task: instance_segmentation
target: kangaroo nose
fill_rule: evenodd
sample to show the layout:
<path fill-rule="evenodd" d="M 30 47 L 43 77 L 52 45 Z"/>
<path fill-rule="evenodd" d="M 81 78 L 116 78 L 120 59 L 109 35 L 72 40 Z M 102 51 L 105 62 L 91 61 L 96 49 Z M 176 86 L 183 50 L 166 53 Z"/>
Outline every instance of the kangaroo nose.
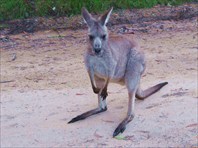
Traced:
<path fill-rule="evenodd" d="M 100 49 L 101 47 L 101 45 L 99 44 L 94 44 L 94 48 L 96 49 Z"/>

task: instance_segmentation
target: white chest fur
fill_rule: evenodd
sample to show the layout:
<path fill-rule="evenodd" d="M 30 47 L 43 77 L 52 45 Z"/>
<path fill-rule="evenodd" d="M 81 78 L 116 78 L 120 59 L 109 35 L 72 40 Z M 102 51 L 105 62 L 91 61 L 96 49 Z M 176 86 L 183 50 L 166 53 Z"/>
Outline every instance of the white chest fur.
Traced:
<path fill-rule="evenodd" d="M 93 70 L 95 74 L 96 75 L 102 77 L 107 77 L 109 74 L 110 68 L 112 67 L 110 67 L 108 62 L 105 58 L 94 56 L 93 55 L 90 59 L 90 63 L 92 66 Z"/>
<path fill-rule="evenodd" d="M 89 69 L 91 69 L 94 73 L 94 75 L 98 75 L 97 76 L 102 78 L 109 77 L 113 77 L 116 65 L 116 64 L 113 60 L 113 59 L 108 57 L 102 56 L 103 57 L 98 56 L 86 55 L 85 59 L 86 63 L 86 67 Z"/>

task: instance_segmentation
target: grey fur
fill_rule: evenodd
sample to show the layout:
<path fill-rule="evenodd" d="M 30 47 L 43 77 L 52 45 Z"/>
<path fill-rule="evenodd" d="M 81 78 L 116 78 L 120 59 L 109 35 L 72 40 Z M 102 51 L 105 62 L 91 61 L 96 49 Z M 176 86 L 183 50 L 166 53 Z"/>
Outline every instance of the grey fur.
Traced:
<path fill-rule="evenodd" d="M 142 75 L 145 70 L 145 58 L 143 52 L 139 50 L 138 44 L 133 40 L 127 38 L 123 36 L 109 36 L 109 34 L 106 25 L 112 12 L 112 8 L 97 19 L 92 17 L 87 10 L 83 7 L 82 14 L 84 19 L 88 26 L 88 36 L 89 34 L 88 42 L 88 46 L 87 51 L 85 55 L 85 63 L 90 79 L 91 83 L 94 93 L 98 93 L 98 107 L 95 109 L 87 112 L 76 117 L 72 119 L 69 123 L 75 122 L 97 113 L 102 112 L 107 110 L 106 100 L 108 83 L 111 82 L 118 83 L 122 85 L 126 85 L 128 92 L 129 98 L 127 115 L 123 121 L 119 125 L 113 133 L 113 137 L 121 133 L 125 130 L 126 126 L 134 117 L 135 96 L 140 99 L 143 99 L 151 95 L 156 92 L 168 83 L 167 82 L 161 83 L 150 88 L 144 91 L 140 90 L 140 79 Z"/>

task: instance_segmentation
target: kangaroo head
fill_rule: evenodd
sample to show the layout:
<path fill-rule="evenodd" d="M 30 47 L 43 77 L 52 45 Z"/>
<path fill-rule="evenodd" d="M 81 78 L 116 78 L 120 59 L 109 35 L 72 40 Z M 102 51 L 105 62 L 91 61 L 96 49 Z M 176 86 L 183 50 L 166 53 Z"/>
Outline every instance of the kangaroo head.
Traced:
<path fill-rule="evenodd" d="M 91 14 L 84 8 L 82 8 L 82 15 L 88 27 L 89 44 L 91 45 L 93 54 L 100 55 L 104 52 L 105 46 L 107 46 L 108 36 L 108 31 L 106 25 L 110 17 L 111 13 L 113 9 L 114 8 L 112 8 L 105 13 L 101 16 L 98 18 L 93 18 Z"/>

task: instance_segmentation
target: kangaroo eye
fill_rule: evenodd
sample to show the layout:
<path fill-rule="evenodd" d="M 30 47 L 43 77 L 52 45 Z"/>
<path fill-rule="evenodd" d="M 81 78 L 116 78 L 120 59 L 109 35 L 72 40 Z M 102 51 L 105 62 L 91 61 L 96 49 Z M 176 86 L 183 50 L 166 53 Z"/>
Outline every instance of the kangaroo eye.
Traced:
<path fill-rule="evenodd" d="M 102 39 L 105 40 L 106 39 L 106 35 L 102 35 Z"/>
<path fill-rule="evenodd" d="M 92 40 L 94 39 L 94 36 L 93 35 L 89 35 L 89 39 Z"/>

